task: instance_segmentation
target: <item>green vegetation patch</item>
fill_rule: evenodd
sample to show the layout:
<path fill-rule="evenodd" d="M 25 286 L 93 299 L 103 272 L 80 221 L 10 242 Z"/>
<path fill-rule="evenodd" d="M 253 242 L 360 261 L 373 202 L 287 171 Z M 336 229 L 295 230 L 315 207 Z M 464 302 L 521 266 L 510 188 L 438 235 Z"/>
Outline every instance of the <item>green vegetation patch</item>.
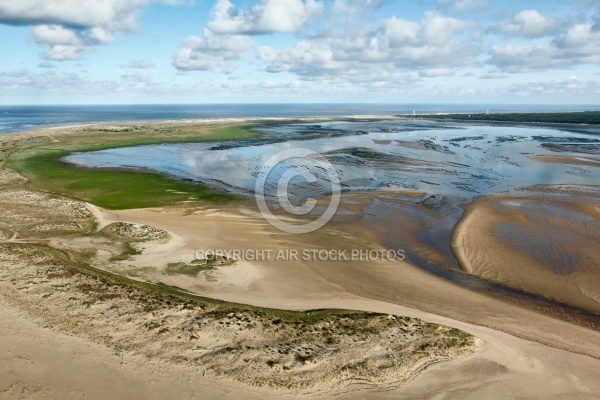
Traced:
<path fill-rule="evenodd" d="M 61 158 L 73 152 L 89 151 L 128 146 L 166 143 L 236 140 L 254 137 L 260 135 L 241 126 L 211 127 L 199 127 L 196 131 L 187 126 L 183 128 L 171 128 L 148 132 L 107 132 L 103 131 L 86 134 L 60 137 L 59 142 L 45 143 L 31 143 L 22 145 L 7 159 L 7 165 L 29 179 L 27 187 L 38 190 L 55 193 L 89 202 L 104 208 L 113 210 L 164 206 L 185 202 L 199 202 L 224 203 L 232 201 L 235 197 L 227 194 L 214 192 L 204 185 L 178 181 L 155 173 L 117 169 L 90 169 L 71 166 L 60 161 Z"/>
<path fill-rule="evenodd" d="M 139 249 L 137 249 L 130 244 L 129 243 L 125 243 L 121 246 L 123 246 L 123 250 L 120 254 L 112 256 L 109 260 L 113 262 L 118 261 L 125 261 L 130 260 L 133 256 L 138 255 L 142 253 Z"/>
<path fill-rule="evenodd" d="M 164 271 L 165 274 L 170 276 L 177 275 L 184 275 L 192 277 L 197 277 L 200 272 L 214 270 L 215 268 L 214 266 L 206 264 L 190 264 L 182 262 L 177 263 L 169 263 Z"/>
<path fill-rule="evenodd" d="M 156 272 L 157 270 L 156 268 L 152 267 L 139 267 L 135 268 L 132 268 L 125 271 L 125 274 L 130 277 L 139 278 L 144 278 L 151 274 Z"/>

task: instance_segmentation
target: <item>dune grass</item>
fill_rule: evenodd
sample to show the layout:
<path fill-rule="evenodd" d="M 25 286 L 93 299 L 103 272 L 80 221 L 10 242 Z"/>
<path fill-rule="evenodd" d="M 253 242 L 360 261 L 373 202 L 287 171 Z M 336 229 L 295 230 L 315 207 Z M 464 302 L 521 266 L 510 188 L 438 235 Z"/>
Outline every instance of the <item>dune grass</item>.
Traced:
<path fill-rule="evenodd" d="M 5 164 L 28 178 L 27 187 L 67 196 L 89 202 L 104 208 L 113 210 L 163 206 L 186 202 L 198 201 L 216 203 L 231 202 L 235 197 L 227 194 L 214 192 L 204 185 L 178 181 L 155 173 L 114 169 L 92 169 L 76 167 L 60 162 L 61 158 L 73 152 L 90 151 L 121 147 L 152 144 L 234 140 L 251 138 L 260 135 L 247 127 L 239 126 L 210 127 L 204 126 L 192 127 L 187 126 L 149 130 L 139 129 L 135 132 L 127 131 L 94 131 L 55 138 L 53 142 L 47 141 L 21 144 L 9 157 Z"/>

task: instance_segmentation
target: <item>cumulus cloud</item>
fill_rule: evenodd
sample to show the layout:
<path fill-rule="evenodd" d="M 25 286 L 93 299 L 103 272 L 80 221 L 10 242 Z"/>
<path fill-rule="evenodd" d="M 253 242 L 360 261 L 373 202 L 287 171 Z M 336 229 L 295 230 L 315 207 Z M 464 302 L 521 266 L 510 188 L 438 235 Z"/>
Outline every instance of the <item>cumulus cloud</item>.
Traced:
<path fill-rule="evenodd" d="M 173 60 L 175 67 L 182 71 L 206 71 L 213 70 L 217 68 L 227 68 L 228 64 L 243 59 L 255 46 L 254 42 L 246 36 L 242 35 L 219 35 L 212 33 L 210 30 L 206 29 L 201 37 L 195 36 L 190 36 L 186 38 L 178 52 L 174 55 Z"/>
<path fill-rule="evenodd" d="M 154 62 L 148 59 L 132 59 L 127 63 L 121 66 L 122 68 L 137 69 L 150 69 L 155 68 L 155 66 Z"/>
<path fill-rule="evenodd" d="M 30 32 L 30 38 L 37 43 L 41 43 L 53 45 L 78 45 L 80 42 L 80 38 L 74 30 L 64 28 L 59 25 L 37 25 Z"/>
<path fill-rule="evenodd" d="M 553 43 L 557 48 L 565 51 L 570 54 L 577 54 L 586 57 L 591 57 L 591 62 L 597 62 L 599 57 L 595 57 L 600 49 L 600 30 L 596 30 L 593 26 L 586 24 L 576 24 L 570 28 L 563 34 L 554 40 Z"/>
<path fill-rule="evenodd" d="M 208 29 L 214 33 L 221 34 L 247 34 L 251 35 L 281 32 L 297 32 L 312 18 L 322 13 L 323 9 L 323 2 L 312 0 L 261 0 L 255 5 L 247 9 L 239 10 L 228 0 L 217 0 L 212 12 L 212 18 L 208 25 Z"/>
<path fill-rule="evenodd" d="M 5 1 L 0 3 L 0 22 L 8 24 L 21 25 L 53 24 L 85 28 L 89 28 L 97 26 L 110 28 L 120 31 L 130 31 L 136 28 L 135 18 L 140 9 L 147 4 L 148 0 L 21 0 L 17 1 Z"/>
<path fill-rule="evenodd" d="M 556 53 L 556 49 L 549 45 L 534 45 L 516 46 L 512 45 L 496 46 L 492 48 L 489 63 L 509 72 L 523 72 L 564 66 L 564 61 L 555 57 Z"/>
<path fill-rule="evenodd" d="M 60 25 L 37 25 L 30 30 L 29 39 L 40 45 L 48 45 L 51 49 L 45 53 L 45 60 L 65 61 L 63 60 L 74 60 L 78 59 L 80 53 L 91 50 L 85 43 L 85 41 L 78 32 L 72 29 L 65 28 Z"/>
<path fill-rule="evenodd" d="M 312 18 L 322 13 L 323 9 L 323 3 L 315 0 L 261 0 L 257 3 L 245 9 L 239 10 L 228 0 L 217 0 L 211 12 L 211 18 L 201 37 L 194 35 L 187 37 L 173 57 L 173 65 L 182 73 L 193 71 L 211 71 L 219 68 L 226 73 L 232 73 L 235 68 L 233 63 L 243 59 L 257 46 L 249 36 L 269 34 L 280 32 L 297 32 Z"/>
<path fill-rule="evenodd" d="M 496 31 L 508 37 L 537 38 L 554 35 L 558 33 L 557 30 L 562 26 L 559 22 L 552 18 L 541 15 L 537 10 L 524 10 L 513 17 L 512 19 L 498 22 L 495 27 Z"/>
<path fill-rule="evenodd" d="M 294 46 L 278 52 L 271 48 L 261 47 L 256 51 L 256 56 L 267 63 L 266 70 L 270 72 L 292 72 L 306 79 L 334 79 L 342 77 L 348 79 L 363 76 L 365 80 L 370 76 L 381 75 L 383 71 L 402 72 L 413 69 L 423 69 L 422 76 L 432 76 L 436 74 L 450 74 L 452 67 L 463 65 L 473 56 L 474 45 L 466 42 L 462 35 L 472 25 L 436 12 L 427 12 L 420 23 L 392 17 L 381 21 L 377 27 L 364 29 L 351 35 L 341 34 L 300 41 Z"/>
<path fill-rule="evenodd" d="M 114 34 L 132 32 L 138 30 L 137 17 L 140 11 L 150 4 L 153 0 L 19 0 L 17 1 L 0 1 L 0 24 L 32 26 L 30 37 L 38 44 L 50 48 L 43 56 L 50 60 L 78 60 L 81 54 L 91 50 L 94 45 L 108 44 L 114 40 Z M 175 0 L 160 0 L 165 4 L 177 5 L 183 2 Z"/>
<path fill-rule="evenodd" d="M 553 38 L 549 43 L 522 45 L 505 45 L 492 47 L 489 63 L 507 72 L 526 72 L 538 70 L 546 70 L 554 68 L 569 68 L 575 65 L 588 64 L 600 64 L 600 31 L 593 30 L 593 25 L 585 23 L 579 23 L 572 26 Z"/>

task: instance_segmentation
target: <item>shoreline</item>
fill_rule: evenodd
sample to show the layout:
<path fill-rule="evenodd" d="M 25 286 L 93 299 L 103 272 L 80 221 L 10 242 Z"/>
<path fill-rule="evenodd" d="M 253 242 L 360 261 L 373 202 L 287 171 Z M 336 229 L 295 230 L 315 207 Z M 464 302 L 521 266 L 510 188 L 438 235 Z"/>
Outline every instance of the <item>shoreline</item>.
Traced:
<path fill-rule="evenodd" d="M 216 125 L 239 124 L 269 122 L 281 123 L 298 121 L 305 122 L 319 122 L 335 120 L 361 120 L 365 119 L 372 120 L 403 119 L 404 117 L 393 114 L 386 115 L 370 114 L 361 115 L 357 114 L 354 115 L 327 116 L 277 117 L 241 117 L 190 119 L 141 120 L 119 121 L 113 121 L 79 124 L 81 123 L 41 127 L 36 127 L 26 130 L 0 133 L 0 139 L 6 136 L 30 133 L 61 130 L 61 129 L 94 128 L 92 127 L 130 126 L 143 125 L 147 126 L 172 125 Z"/>
<path fill-rule="evenodd" d="M 439 113 L 414 114 L 355 114 L 303 116 L 295 117 L 242 117 L 182 119 L 146 120 L 135 120 L 109 121 L 46 126 L 23 130 L 0 133 L 0 138 L 6 135 L 15 135 L 40 131 L 54 131 L 64 129 L 86 128 L 107 126 L 136 125 L 182 124 L 187 125 L 193 124 L 206 125 L 239 124 L 269 122 L 281 123 L 298 121 L 305 122 L 317 122 L 337 120 L 393 120 L 397 119 L 408 120 L 425 120 L 443 122 L 468 122 L 498 124 L 502 123 L 511 124 L 562 126 L 600 126 L 600 123 L 555 122 L 533 121 L 509 121 L 463 118 L 465 119 L 443 118 L 443 116 L 468 115 L 464 112 L 437 112 Z M 522 112 L 509 111 L 505 112 L 492 113 L 491 115 L 517 114 L 515 115 L 542 114 L 552 115 L 561 114 L 595 113 L 599 111 L 550 111 L 532 112 L 528 111 Z M 470 114 L 475 116 L 488 114 L 482 112 Z"/>

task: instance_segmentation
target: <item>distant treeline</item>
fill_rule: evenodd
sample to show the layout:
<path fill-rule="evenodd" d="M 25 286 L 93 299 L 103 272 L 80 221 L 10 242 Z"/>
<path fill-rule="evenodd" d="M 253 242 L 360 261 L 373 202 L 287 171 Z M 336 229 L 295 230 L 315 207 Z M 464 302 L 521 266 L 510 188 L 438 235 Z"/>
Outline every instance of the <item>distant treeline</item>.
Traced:
<path fill-rule="evenodd" d="M 600 124 L 600 111 L 589 111 L 585 112 L 559 112 L 537 113 L 495 113 L 449 114 L 435 114 L 409 115 L 410 118 L 435 119 L 464 120 L 490 121 L 507 122 L 544 123 L 582 124 Z"/>

